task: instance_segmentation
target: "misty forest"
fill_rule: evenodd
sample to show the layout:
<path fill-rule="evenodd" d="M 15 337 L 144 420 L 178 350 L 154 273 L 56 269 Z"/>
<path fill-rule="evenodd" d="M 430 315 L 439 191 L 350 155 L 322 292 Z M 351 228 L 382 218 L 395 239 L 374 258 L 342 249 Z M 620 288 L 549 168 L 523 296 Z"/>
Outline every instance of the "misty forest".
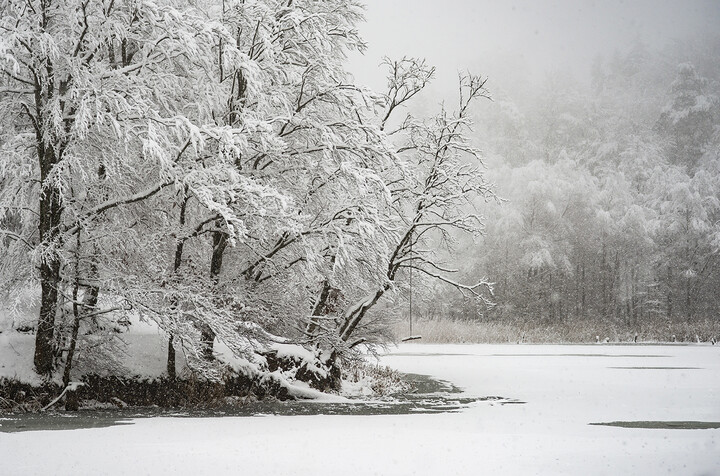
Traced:
<path fill-rule="evenodd" d="M 383 78 L 372 88 L 357 80 L 352 60 L 369 47 L 361 34 L 367 7 L 354 0 L 72 0 L 0 0 L 0 410 L 40 412 L 52 407 L 197 406 L 212 402 L 242 406 L 249 401 L 339 398 L 359 386 L 365 396 L 408 392 L 406 373 L 424 373 L 386 353 L 402 339 L 406 350 L 433 344 L 603 344 L 692 343 L 710 347 L 720 335 L 720 35 L 691 34 L 650 45 L 638 37 L 594 58 L 586 74 L 559 67 L 534 76 L 520 59 L 508 57 L 489 75 L 481 59 L 458 73 L 455 84 L 438 92 L 435 65 L 419 56 L 386 57 L 374 67 Z"/>
<path fill-rule="evenodd" d="M 720 188 L 719 112 L 720 44 L 698 40 L 674 44 L 661 51 L 651 51 L 638 42 L 608 59 L 596 58 L 588 85 L 581 84 L 560 73 L 550 75 L 533 90 L 520 83 L 514 96 L 504 92 L 501 84 L 493 93 L 494 102 L 472 111 L 476 124 L 473 138 L 484 153 L 484 174 L 503 203 L 499 206 L 483 206 L 484 230 L 476 245 L 463 245 L 463 276 L 487 276 L 494 284 L 493 306 L 479 309 L 467 300 L 434 298 L 425 311 L 429 316 L 450 316 L 483 322 L 508 321 L 516 328 L 552 328 L 545 339 L 585 341 L 600 333 L 615 341 L 638 333 L 663 342 L 676 339 L 708 341 L 717 335 L 720 310 Z"/>

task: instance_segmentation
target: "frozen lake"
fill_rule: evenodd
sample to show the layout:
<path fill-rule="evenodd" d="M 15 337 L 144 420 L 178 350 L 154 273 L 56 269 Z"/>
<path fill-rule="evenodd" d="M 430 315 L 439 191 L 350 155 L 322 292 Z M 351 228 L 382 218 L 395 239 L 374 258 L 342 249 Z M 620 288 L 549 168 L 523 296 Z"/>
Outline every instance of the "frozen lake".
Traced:
<path fill-rule="evenodd" d="M 0 432 L 0 473 L 9 475 L 46 474 L 167 474 L 364 475 L 591 474 L 720 474 L 720 346 L 657 346 L 439 345 L 405 344 L 382 358 L 382 363 L 407 373 L 430 375 L 461 388 L 463 393 L 446 394 L 443 398 L 462 402 L 457 412 L 396 414 L 363 414 L 201 418 L 139 418 L 117 426 L 48 431 Z M 325 411 L 319 402 L 314 413 L 337 413 L 337 405 Z"/>

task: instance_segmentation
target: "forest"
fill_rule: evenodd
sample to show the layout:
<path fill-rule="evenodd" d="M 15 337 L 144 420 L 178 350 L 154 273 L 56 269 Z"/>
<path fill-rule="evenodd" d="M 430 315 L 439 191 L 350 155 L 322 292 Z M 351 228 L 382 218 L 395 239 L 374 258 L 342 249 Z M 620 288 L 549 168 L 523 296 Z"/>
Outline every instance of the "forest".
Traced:
<path fill-rule="evenodd" d="M 519 339 L 524 329 L 555 327 L 543 339 L 569 338 L 590 342 L 596 338 L 631 339 L 639 333 L 647 339 L 708 341 L 717 336 L 720 311 L 720 113 L 718 98 L 720 71 L 720 40 L 694 37 L 652 49 L 638 41 L 608 58 L 595 58 L 590 81 L 580 81 L 567 72 L 557 72 L 535 83 L 516 77 L 492 90 L 493 102 L 475 110 L 475 143 L 483 150 L 487 177 L 503 204 L 483 207 L 486 229 L 477 244 L 466 243 L 462 252 L 464 276 L 487 276 L 494 284 L 493 308 L 480 308 L 465 299 L 442 299 L 446 291 L 431 285 L 426 303 L 414 305 L 420 317 L 445 316 L 452 319 L 497 323 L 519 330 L 513 339 Z M 516 64 L 507 68 L 522 71 Z"/>
<path fill-rule="evenodd" d="M 35 371 L 71 383 L 76 356 L 109 369 L 122 354 L 123 338 L 139 322 L 152 323 L 165 335 L 167 378 L 175 379 L 179 352 L 191 368 L 212 381 L 226 378 L 229 360 L 217 348 L 228 349 L 232 361 L 265 376 L 284 363 L 278 345 L 294 345 L 314 356 L 291 374 L 322 389 L 338 387 L 337 368 L 362 351 L 385 345 L 402 336 L 411 301 L 419 318 L 476 326 L 503 323 L 505 340 L 521 339 L 532 329 L 551 329 L 545 340 L 591 342 L 597 339 L 711 340 L 720 330 L 720 90 L 720 38 L 689 39 L 655 51 L 638 42 L 608 59 L 597 58 L 588 84 L 560 71 L 537 84 L 524 83 L 521 73 L 493 79 L 462 72 L 453 102 L 417 105 L 434 76 L 433 66 L 418 58 L 387 58 L 380 66 L 387 76 L 386 89 L 377 92 L 354 82 L 346 58 L 367 47 L 358 31 L 365 10 L 354 0 L 51 1 L 1 0 L 0 7 L 0 289 L 11 316 L 33 308 L 33 319 L 11 318 L 0 331 L 32 334 Z"/>

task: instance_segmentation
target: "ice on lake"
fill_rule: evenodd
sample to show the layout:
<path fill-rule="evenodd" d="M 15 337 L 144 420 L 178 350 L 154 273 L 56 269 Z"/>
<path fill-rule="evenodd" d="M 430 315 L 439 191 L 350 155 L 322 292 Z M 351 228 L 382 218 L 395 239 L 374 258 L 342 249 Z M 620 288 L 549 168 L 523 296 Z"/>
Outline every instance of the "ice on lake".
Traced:
<path fill-rule="evenodd" d="M 442 345 L 404 344 L 381 358 L 381 362 L 406 373 L 434 376 L 462 389 L 459 398 L 473 402 L 454 412 L 369 415 L 319 415 L 203 418 L 141 418 L 120 426 L 53 431 L 0 433 L 1 474 L 137 474 L 400 475 L 558 474 L 720 474 L 720 346 L 656 346 Z"/>

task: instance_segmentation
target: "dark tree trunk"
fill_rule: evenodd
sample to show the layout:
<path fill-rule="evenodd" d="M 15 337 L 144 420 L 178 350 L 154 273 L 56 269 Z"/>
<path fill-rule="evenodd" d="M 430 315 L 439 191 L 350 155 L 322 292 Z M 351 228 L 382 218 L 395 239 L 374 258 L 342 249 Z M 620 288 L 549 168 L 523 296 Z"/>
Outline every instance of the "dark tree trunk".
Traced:
<path fill-rule="evenodd" d="M 78 285 L 76 281 L 73 291 L 73 314 L 74 318 L 69 345 L 68 352 L 66 359 L 63 380 L 64 387 L 68 385 L 78 338 L 80 324 L 83 318 L 92 316 L 97 309 L 97 305 L 99 290 L 99 286 L 91 286 L 86 289 L 81 307 L 77 303 L 77 297 Z M 95 265 L 91 265 L 91 269 L 93 269 L 96 277 L 97 270 Z"/>
<path fill-rule="evenodd" d="M 691 321 L 693 318 L 694 312 L 693 314 L 691 295 L 691 277 L 686 275 L 685 282 L 685 310 L 686 320 Z"/>
<path fill-rule="evenodd" d="M 667 270 L 667 282 L 666 305 L 666 313 L 668 319 L 672 319 L 673 313 L 672 285 L 672 269 L 670 265 L 668 265 Z"/>
<path fill-rule="evenodd" d="M 65 411 L 79 411 L 79 398 L 76 390 L 67 390 L 65 397 Z"/>
<path fill-rule="evenodd" d="M 41 182 L 39 234 L 42 247 L 51 250 L 44 254 L 40 266 L 41 296 L 41 304 L 35 342 L 34 364 L 38 373 L 47 375 L 53 371 L 54 351 L 53 341 L 57 308 L 58 287 L 60 283 L 60 273 L 61 263 L 55 248 L 58 244 L 59 238 L 59 227 L 61 223 L 62 207 L 59 190 L 56 185 L 47 182 L 53 167 L 58 163 L 57 156 L 51 147 L 46 148 L 39 136 L 37 148 L 41 175 Z"/>
<path fill-rule="evenodd" d="M 213 249 L 210 268 L 210 274 L 216 287 L 219 282 L 219 278 L 222 268 L 224 253 L 227 247 L 227 233 L 221 231 L 217 231 L 212 234 L 213 241 L 212 245 Z M 203 357 L 207 360 L 211 360 L 214 358 L 213 351 L 214 341 L 216 334 L 208 324 L 204 323 L 200 323 L 202 350 Z M 222 226 L 222 221 L 218 220 L 216 224 L 218 227 Z"/>
<path fill-rule="evenodd" d="M 77 303 L 78 295 L 78 289 L 79 287 L 77 277 L 74 284 L 72 298 L 73 296 L 73 323 L 70 342 L 69 343 L 68 353 L 66 359 L 63 377 L 63 386 L 66 388 L 70 381 L 70 377 L 74 355 L 80 326 L 81 318 L 78 302 Z"/>
<path fill-rule="evenodd" d="M 170 380 L 176 380 L 176 359 L 174 345 L 174 335 L 170 334 L 168 343 L 167 364 L 167 370 L 168 376 Z"/>
<path fill-rule="evenodd" d="M 202 355 L 206 360 L 213 360 L 214 356 L 213 352 L 214 340 L 216 335 L 210 326 L 204 323 L 201 326 L 201 333 Z"/>
<path fill-rule="evenodd" d="M 329 302 L 332 295 L 334 294 L 337 299 L 339 290 L 331 286 L 329 280 L 325 279 L 318 299 L 311 313 L 311 318 L 306 328 L 306 334 L 309 336 L 313 336 L 317 330 L 318 326 L 318 320 L 314 317 L 328 315 L 331 311 L 332 306 Z M 332 267 L 335 264 L 336 258 L 334 254 L 330 258 L 330 263 Z"/>
<path fill-rule="evenodd" d="M 55 317 L 57 309 L 57 300 L 58 292 L 57 288 L 60 280 L 60 264 L 58 260 L 54 259 L 47 259 L 41 265 L 41 303 L 40 314 L 37 329 L 35 343 L 34 364 L 38 373 L 43 374 L 49 374 L 53 371 L 54 349 L 53 342 L 55 326 Z"/>
<path fill-rule="evenodd" d="M 638 278 L 637 266 L 633 266 L 631 274 L 631 292 L 632 314 L 632 318 L 636 326 L 639 322 L 638 317 L 639 309 L 641 305 L 639 293 Z"/>
<path fill-rule="evenodd" d="M 60 283 L 60 261 L 56 248 L 59 244 L 61 219 L 63 210 L 59 187 L 50 179 L 55 166 L 61 161 L 64 145 L 59 142 L 51 143 L 52 135 L 45 128 L 43 115 L 45 107 L 55 95 L 55 76 L 52 62 L 48 57 L 45 66 L 47 77 L 42 83 L 37 75 L 34 82 L 35 128 L 36 150 L 40 174 L 39 223 L 39 234 L 42 257 L 40 265 L 41 303 L 35 341 L 34 364 L 38 373 L 47 375 L 51 374 L 54 365 L 54 349 L 53 342 L 57 309 L 58 287 Z M 47 27 L 48 16 L 44 15 L 47 5 L 43 4 L 43 28 Z"/>
<path fill-rule="evenodd" d="M 602 245 L 601 264 L 601 272 L 600 270 L 601 277 L 600 281 L 601 281 L 602 310 L 601 312 L 603 317 L 606 318 L 609 316 L 609 291 L 608 293 L 609 285 L 609 273 L 608 269 L 606 244 L 604 242 Z"/>
<path fill-rule="evenodd" d="M 548 316 L 550 320 L 555 320 L 556 314 L 555 304 L 553 300 L 553 276 L 552 271 L 548 271 L 548 280 L 546 298 L 548 305 Z"/>
<path fill-rule="evenodd" d="M 176 361 L 174 345 L 174 336 L 171 330 L 169 336 L 167 354 L 167 361 L 166 365 L 168 376 L 172 381 L 176 378 Z M 174 260 L 173 272 L 177 273 L 182 263 L 183 252 L 184 248 L 184 240 L 182 237 L 176 244 Z M 187 194 L 188 188 L 187 185 L 184 190 L 180 210 L 179 223 L 181 227 L 185 224 L 186 220 L 187 203 L 189 198 Z"/>
<path fill-rule="evenodd" d="M 313 336 L 318 327 L 318 320 L 314 318 L 317 316 L 322 316 L 327 314 L 327 302 L 332 286 L 330 286 L 328 279 L 324 280 L 321 292 L 311 314 L 311 318 L 306 329 L 306 334 L 309 336 Z"/>
<path fill-rule="evenodd" d="M 626 312 L 626 321 L 628 325 L 632 325 L 632 302 L 633 298 L 631 277 L 628 277 L 628 281 L 626 285 L 627 298 L 625 303 L 626 305 L 625 314 Z M 629 271 L 627 274 L 630 275 Z"/>
<path fill-rule="evenodd" d="M 587 286 L 586 275 L 586 267 L 584 261 L 584 255 L 583 258 L 583 263 L 581 269 L 581 315 L 583 319 L 587 317 L 586 304 L 586 290 Z"/>
<path fill-rule="evenodd" d="M 222 267 L 224 252 L 227 246 L 227 234 L 221 231 L 217 231 L 212 234 L 213 240 L 213 251 L 211 261 L 210 273 L 215 282 L 216 282 L 217 284 Z"/>
<path fill-rule="evenodd" d="M 617 319 L 618 315 L 618 296 L 620 285 L 619 278 L 620 280 L 620 265 L 619 252 L 616 250 L 614 264 L 611 276 L 611 283 L 610 287 L 611 293 L 611 303 L 613 315 L 613 318 Z"/>
<path fill-rule="evenodd" d="M 373 296 L 355 307 L 354 311 L 347 315 L 339 330 L 340 337 L 343 341 L 347 342 L 352 335 L 358 325 L 362 320 L 366 314 L 378 301 L 391 286 L 387 284 L 375 292 Z"/>
<path fill-rule="evenodd" d="M 580 290 L 581 284 L 580 279 L 581 275 L 580 271 L 581 265 L 577 263 L 575 272 L 574 289 L 574 308 L 573 308 L 575 316 L 581 316 L 582 313 L 581 308 Z"/>
<path fill-rule="evenodd" d="M 67 387 L 70 381 L 72 366 L 78 338 L 80 324 L 83 318 L 91 315 L 96 309 L 99 292 L 99 287 L 97 283 L 99 278 L 97 264 L 93 261 L 90 266 L 89 273 L 89 280 L 94 284 L 86 288 L 82 303 L 78 302 L 78 297 L 80 286 L 81 237 L 80 230 L 76 236 L 75 265 L 75 276 L 72 293 L 73 321 L 71 332 L 71 336 L 68 349 L 63 376 L 63 386 Z M 93 247 L 96 255 L 97 253 L 97 248 Z"/>

